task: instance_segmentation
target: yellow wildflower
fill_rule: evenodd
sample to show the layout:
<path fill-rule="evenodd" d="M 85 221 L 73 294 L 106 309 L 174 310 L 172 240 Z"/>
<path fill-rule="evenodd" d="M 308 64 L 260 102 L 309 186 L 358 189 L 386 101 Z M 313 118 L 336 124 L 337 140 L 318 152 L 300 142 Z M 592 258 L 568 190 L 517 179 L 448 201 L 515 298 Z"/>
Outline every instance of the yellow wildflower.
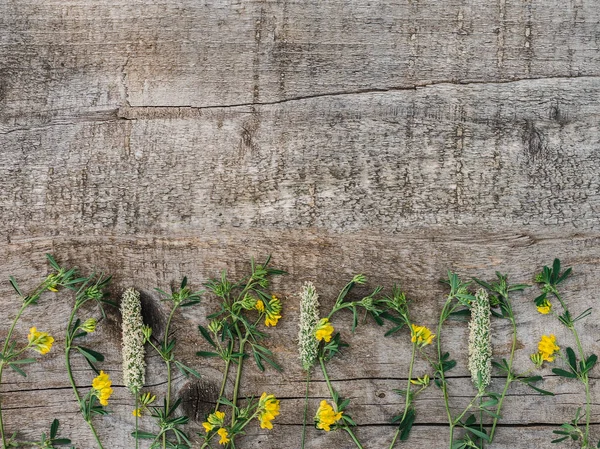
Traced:
<path fill-rule="evenodd" d="M 254 306 L 256 310 L 260 312 L 264 312 L 265 310 L 264 302 L 263 301 L 259 299 L 258 301 L 257 299 L 255 306 Z"/>
<path fill-rule="evenodd" d="M 561 349 L 556 344 L 556 337 L 552 334 L 548 336 L 543 335 L 538 345 L 538 350 L 541 356 L 544 361 L 553 362 L 555 358 L 555 353 Z"/>
<path fill-rule="evenodd" d="M 141 417 L 142 415 L 142 413 L 141 408 L 138 408 L 133 410 L 132 415 L 136 417 Z"/>
<path fill-rule="evenodd" d="M 552 306 L 551 302 L 546 299 L 544 299 L 537 307 L 538 312 L 542 314 L 547 314 L 551 312 Z"/>
<path fill-rule="evenodd" d="M 272 429 L 273 427 L 271 422 L 275 417 L 279 415 L 280 401 L 276 399 L 274 395 L 270 394 L 268 395 L 264 391 L 259 400 L 258 408 L 260 411 L 258 418 L 260 422 L 260 428 Z"/>
<path fill-rule="evenodd" d="M 100 371 L 100 373 L 97 377 L 92 380 L 92 386 L 95 391 L 94 395 L 98 398 L 101 405 L 104 406 L 108 405 L 108 400 L 114 391 L 111 387 L 112 382 L 111 382 L 108 374 L 104 373 L 104 371 Z"/>
<path fill-rule="evenodd" d="M 315 336 L 318 341 L 324 340 L 326 342 L 330 342 L 334 328 L 329 322 L 329 318 L 322 318 L 318 323 L 315 332 Z"/>
<path fill-rule="evenodd" d="M 207 433 L 214 429 L 215 427 L 219 427 L 223 425 L 224 420 L 225 416 L 225 412 L 217 411 L 208 415 L 207 421 L 202 423 L 204 428 Z"/>
<path fill-rule="evenodd" d="M 230 440 L 228 437 L 228 433 L 226 429 L 224 428 L 220 428 L 217 432 L 220 437 L 219 443 L 220 445 L 224 445 L 230 442 Z"/>
<path fill-rule="evenodd" d="M 419 326 L 412 324 L 411 340 L 414 344 L 416 342 L 419 346 L 423 346 L 431 344 L 435 336 L 429 329 L 423 326 Z"/>
<path fill-rule="evenodd" d="M 315 419 L 317 428 L 330 432 L 330 426 L 335 424 L 339 420 L 341 419 L 343 412 L 335 412 L 332 406 L 328 404 L 326 400 L 322 400 L 316 414 Z"/>
<path fill-rule="evenodd" d="M 265 326 L 276 326 L 277 322 L 281 317 L 280 312 L 281 314 L 282 306 L 280 301 L 274 294 L 266 307 Z"/>
<path fill-rule="evenodd" d="M 31 327 L 28 336 L 29 345 L 30 345 L 32 349 L 42 354 L 45 354 L 49 352 L 51 348 L 54 341 L 54 338 L 47 333 L 37 331 L 36 327 Z"/>

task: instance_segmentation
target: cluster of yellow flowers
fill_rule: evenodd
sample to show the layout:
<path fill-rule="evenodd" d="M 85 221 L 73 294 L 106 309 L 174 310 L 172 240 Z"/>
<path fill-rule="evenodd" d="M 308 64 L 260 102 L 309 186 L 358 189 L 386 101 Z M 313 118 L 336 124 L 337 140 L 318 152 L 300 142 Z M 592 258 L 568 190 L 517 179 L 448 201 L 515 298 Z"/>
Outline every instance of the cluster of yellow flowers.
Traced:
<path fill-rule="evenodd" d="M 315 338 L 319 341 L 323 340 L 326 342 L 330 342 L 334 331 L 334 327 L 329 323 L 329 318 L 322 318 L 318 323 L 315 332 Z"/>
<path fill-rule="evenodd" d="M 276 326 L 278 321 L 281 317 L 281 313 L 282 307 L 280 300 L 274 295 L 272 295 L 272 299 L 269 301 L 269 305 L 266 309 L 265 326 Z M 263 310 L 265 307 L 261 300 Z M 256 306 L 258 311 L 258 300 Z"/>
<path fill-rule="evenodd" d="M 424 326 L 419 326 L 412 324 L 411 340 L 414 344 L 416 342 L 419 346 L 423 346 L 428 345 L 432 343 L 435 336 L 429 329 Z"/>
<path fill-rule="evenodd" d="M 224 445 L 230 442 L 229 435 L 226 428 L 222 427 L 224 422 L 225 413 L 220 411 L 216 411 L 209 415 L 206 422 L 203 422 L 202 425 L 207 433 L 218 427 L 217 433 L 220 437 L 219 444 Z"/>
<path fill-rule="evenodd" d="M 274 395 L 270 394 L 268 395 L 264 391 L 259 401 L 259 405 L 258 407 L 260 411 L 258 419 L 259 419 L 261 428 L 272 429 L 273 427 L 271 422 L 278 414 L 279 416 L 280 401 L 276 399 Z"/>
<path fill-rule="evenodd" d="M 555 335 L 552 334 L 548 335 L 543 335 L 538 345 L 538 353 L 532 354 L 530 357 L 533 362 L 538 368 L 541 367 L 544 361 L 553 362 L 555 359 L 556 354 L 560 349 L 560 347 L 556 345 L 556 339 Z"/>
<path fill-rule="evenodd" d="M 101 405 L 104 406 L 108 405 L 108 400 L 114 391 L 111 387 L 112 382 L 111 381 L 108 374 L 104 373 L 104 371 L 100 371 L 99 375 L 93 379 L 92 384 L 94 390 L 93 394 L 98 398 Z"/>
<path fill-rule="evenodd" d="M 31 327 L 28 336 L 29 347 L 34 350 L 41 354 L 45 354 L 49 352 L 51 348 L 54 341 L 54 338 L 47 333 L 37 331 L 36 327 Z"/>
<path fill-rule="evenodd" d="M 318 428 L 328 432 L 332 429 L 329 428 L 342 418 L 343 412 L 336 412 L 331 405 L 324 400 L 322 400 L 315 416 L 316 426 Z"/>
<path fill-rule="evenodd" d="M 548 299 L 544 298 L 542 302 L 541 302 L 536 306 L 539 313 L 543 314 L 547 314 L 551 312 L 552 306 L 551 302 Z"/>

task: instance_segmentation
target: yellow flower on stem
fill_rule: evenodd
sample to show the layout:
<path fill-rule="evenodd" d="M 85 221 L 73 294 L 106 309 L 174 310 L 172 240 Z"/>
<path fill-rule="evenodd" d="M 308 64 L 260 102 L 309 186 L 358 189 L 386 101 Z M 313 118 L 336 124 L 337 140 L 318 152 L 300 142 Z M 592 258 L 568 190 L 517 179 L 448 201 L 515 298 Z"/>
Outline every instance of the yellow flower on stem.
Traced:
<path fill-rule="evenodd" d="M 100 371 L 100 373 L 97 377 L 93 379 L 92 384 L 93 389 L 95 390 L 93 394 L 98 398 L 101 405 L 104 406 L 108 405 L 108 400 L 114 391 L 111 387 L 112 382 L 111 381 L 108 374 L 104 373 L 104 371 Z"/>
<path fill-rule="evenodd" d="M 341 419 L 343 412 L 335 412 L 332 406 L 328 404 L 326 400 L 322 400 L 318 409 L 315 417 L 316 427 L 327 432 L 331 431 L 330 426 L 334 425 L 337 421 Z"/>
<path fill-rule="evenodd" d="M 280 401 L 276 399 L 274 395 L 270 394 L 268 395 L 264 391 L 259 400 L 258 410 L 260 410 L 258 418 L 260 422 L 260 427 L 264 429 L 272 429 L 273 427 L 271 422 L 275 417 L 279 415 Z"/>
<path fill-rule="evenodd" d="M 224 445 L 230 442 L 230 440 L 228 437 L 228 433 L 226 429 L 224 428 L 220 428 L 217 432 L 217 433 L 220 437 L 219 443 L 220 445 Z"/>
<path fill-rule="evenodd" d="M 320 341 L 323 340 L 326 342 L 330 342 L 334 328 L 329 322 L 329 318 L 322 318 L 318 323 L 315 332 L 315 338 Z"/>
<path fill-rule="evenodd" d="M 224 427 L 221 427 L 217 432 L 221 438 L 219 441 L 219 444 L 223 444 L 224 445 L 230 442 L 231 440 L 228 438 L 227 438 L 229 435 Z"/>
<path fill-rule="evenodd" d="M 204 428 L 207 433 L 214 429 L 215 427 L 219 427 L 223 425 L 224 420 L 225 416 L 225 412 L 217 411 L 208 415 L 207 421 L 202 423 Z"/>
<path fill-rule="evenodd" d="M 538 345 L 538 349 L 539 353 L 543 361 L 553 362 L 555 359 L 555 353 L 561 349 L 556 344 L 556 337 L 552 334 L 548 336 L 543 335 Z"/>
<path fill-rule="evenodd" d="M 429 329 L 423 326 L 418 326 L 412 323 L 411 340 L 414 344 L 416 342 L 419 346 L 423 346 L 431 344 L 435 336 Z"/>
<path fill-rule="evenodd" d="M 265 310 L 265 306 L 263 301 L 259 299 L 259 300 L 256 301 L 255 306 L 254 306 L 256 310 L 260 312 L 264 312 Z"/>
<path fill-rule="evenodd" d="M 36 327 L 31 327 L 28 336 L 29 345 L 30 345 L 32 349 L 42 354 L 45 354 L 49 352 L 51 348 L 54 341 L 54 338 L 47 333 L 37 331 Z"/>
<path fill-rule="evenodd" d="M 551 302 L 546 299 L 545 299 L 537 305 L 537 309 L 539 313 L 543 314 L 547 314 L 551 312 L 552 306 Z"/>
<path fill-rule="evenodd" d="M 142 413 L 141 408 L 138 408 L 133 410 L 132 415 L 136 417 L 141 417 L 142 415 Z"/>
<path fill-rule="evenodd" d="M 278 321 L 281 317 L 280 312 L 281 314 L 282 306 L 280 300 L 273 294 L 271 299 L 266 307 L 265 326 L 277 326 Z"/>

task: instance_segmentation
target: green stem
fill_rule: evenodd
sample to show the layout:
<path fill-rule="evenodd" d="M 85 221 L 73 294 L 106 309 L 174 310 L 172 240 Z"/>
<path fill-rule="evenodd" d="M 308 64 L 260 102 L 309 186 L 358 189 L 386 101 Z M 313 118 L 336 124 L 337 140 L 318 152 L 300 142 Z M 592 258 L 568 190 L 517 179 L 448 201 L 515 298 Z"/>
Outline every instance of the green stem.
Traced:
<path fill-rule="evenodd" d="M 29 302 L 24 302 L 20 308 L 11 325 L 4 343 L 2 353 L 4 357 L 7 357 L 7 353 L 9 345 L 13 332 L 18 321 L 22 314 L 29 304 Z M 0 403 L 0 432 L 2 436 L 3 449 L 7 449 L 7 444 L 5 436 L 3 417 L 2 413 L 1 402 Z M 2 376 L 4 365 L 3 361 L 0 365 L 0 385 L 2 381 Z"/>
<path fill-rule="evenodd" d="M 225 390 L 231 359 L 229 357 L 226 361 L 223 376 L 223 378 L 218 398 L 219 399 L 224 396 L 223 395 Z M 219 400 L 217 400 L 217 401 L 214 412 L 218 411 L 219 407 Z"/>
<path fill-rule="evenodd" d="M 590 393 L 589 380 L 586 373 L 585 379 L 586 401 L 586 427 L 585 432 L 584 443 L 583 447 L 588 447 L 589 439 L 590 415 L 591 417 L 591 397 Z"/>
<path fill-rule="evenodd" d="M 454 426 L 449 404 L 449 399 L 444 371 L 442 365 L 442 355 L 441 340 L 442 328 L 448 313 L 448 309 L 451 304 L 451 299 L 449 298 L 444 305 L 438 322 L 437 331 L 437 344 L 438 366 L 434 367 L 438 372 L 440 379 L 440 383 L 444 401 L 445 408 L 448 420 L 449 430 L 449 447 L 452 449 Z"/>
<path fill-rule="evenodd" d="M 410 406 L 410 396 L 411 382 L 417 344 L 415 341 L 412 346 L 412 352 L 411 359 L 409 367 L 409 371 L 407 385 L 406 394 L 406 398 L 404 411 L 400 423 L 402 423 L 406 417 Z M 389 447 L 389 449 L 393 448 L 401 430 L 400 426 L 396 431 L 392 441 Z"/>
<path fill-rule="evenodd" d="M 2 437 L 3 449 L 7 449 L 7 445 L 5 437 L 4 426 L 2 412 L 1 405 L 0 406 L 0 431 L 2 435 Z M 3 360 L 1 363 L 0 361 L 0 385 L 1 383 L 3 370 L 5 365 Z M 1 404 L 1 400 L 0 403 Z"/>
<path fill-rule="evenodd" d="M 139 447 L 138 431 L 139 427 L 138 409 L 139 403 L 138 397 L 138 393 L 136 390 L 135 397 L 135 408 L 136 412 L 135 417 L 135 431 L 136 449 L 140 448 Z"/>
<path fill-rule="evenodd" d="M 464 416 L 471 408 L 476 401 L 482 397 L 483 393 L 484 392 L 478 392 L 477 394 L 471 401 L 463 411 L 453 422 L 453 426 L 456 426 Z"/>
<path fill-rule="evenodd" d="M 76 303 L 70 315 L 67 327 L 65 349 L 65 361 L 68 378 L 79 406 L 82 413 L 84 412 L 84 405 L 80 396 L 73 376 L 70 358 L 70 354 L 72 347 L 72 337 L 71 328 L 77 311 L 85 302 Z M 104 449 L 102 444 L 99 439 L 98 435 L 91 421 L 91 418 L 84 416 L 86 422 L 91 430 L 100 449 Z"/>
<path fill-rule="evenodd" d="M 171 382 L 171 368 L 170 359 L 164 359 L 167 367 L 167 381 L 166 404 L 167 411 L 170 407 Z M 169 335 L 169 330 L 173 316 L 178 306 L 174 304 L 174 306 L 170 313 L 166 324 L 164 336 L 164 344 L 168 343 Z"/>
<path fill-rule="evenodd" d="M 103 446 L 100 441 L 99 437 L 90 419 L 90 420 L 86 420 L 87 423 L 91 430 L 100 449 L 103 449 Z"/>
<path fill-rule="evenodd" d="M 492 444 L 497 424 L 499 419 L 500 413 L 502 409 L 503 401 L 508 391 L 510 385 L 514 379 L 512 369 L 514 358 L 514 354 L 516 349 L 517 339 L 517 332 L 516 323 L 513 316 L 511 320 L 513 332 L 512 333 L 512 342 L 510 355 L 508 365 L 508 371 L 506 380 L 505 385 L 497 406 L 496 413 L 496 417 L 493 418 L 493 421 L 489 436 L 489 443 Z"/>
<path fill-rule="evenodd" d="M 332 399 L 336 396 L 327 373 L 323 358 L 319 356 L 319 360 L 323 375 L 329 390 Z M 354 442 L 359 449 L 364 449 L 360 442 L 357 439 L 353 432 L 348 426 L 345 422 L 342 426 L 351 437 Z"/>
<path fill-rule="evenodd" d="M 586 393 L 586 424 L 584 438 L 582 447 L 588 447 L 589 439 L 589 430 L 591 414 L 591 401 L 589 387 L 589 380 L 587 374 L 585 374 L 584 377 L 579 377 L 585 387 Z M 581 360 L 585 363 L 586 359 L 584 351 L 577 331 L 575 328 L 573 323 L 571 321 L 571 325 L 567 326 L 571 331 L 576 341 L 577 347 Z M 560 302 L 566 312 L 566 307 L 559 294 L 555 290 L 554 294 Z"/>
<path fill-rule="evenodd" d="M 235 411 L 235 407 L 237 406 L 237 402 L 242 371 L 243 361 L 243 357 L 238 357 L 238 363 L 236 377 L 234 386 L 232 402 L 234 406 L 232 412 L 232 427 L 236 419 Z M 245 344 L 247 340 L 247 336 L 240 340 L 239 353 L 243 355 Z M 239 333 L 239 329 L 237 329 L 240 337 L 241 337 L 241 333 Z"/>
<path fill-rule="evenodd" d="M 310 380 L 310 368 L 307 372 L 306 385 L 305 400 L 303 418 L 303 425 L 301 443 L 301 449 L 304 449 L 305 445 L 306 429 L 307 420 L 308 404 L 308 400 Z"/>

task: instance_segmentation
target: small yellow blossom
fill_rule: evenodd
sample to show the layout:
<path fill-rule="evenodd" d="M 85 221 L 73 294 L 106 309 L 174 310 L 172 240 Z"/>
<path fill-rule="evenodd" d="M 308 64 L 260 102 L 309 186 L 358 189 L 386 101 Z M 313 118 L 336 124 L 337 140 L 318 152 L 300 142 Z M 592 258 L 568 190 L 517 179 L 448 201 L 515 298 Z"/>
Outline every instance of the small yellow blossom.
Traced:
<path fill-rule="evenodd" d="M 104 373 L 104 371 L 100 371 L 100 373 L 97 377 L 92 380 L 92 386 L 95 391 L 94 395 L 98 398 L 101 405 L 104 406 L 108 405 L 108 400 L 114 391 L 111 387 L 112 382 L 111 381 L 108 374 Z"/>
<path fill-rule="evenodd" d="M 202 423 L 204 428 L 207 433 L 214 429 L 215 427 L 219 427 L 223 425 L 224 420 L 225 416 L 225 412 L 217 411 L 208 415 L 207 421 Z"/>
<path fill-rule="evenodd" d="M 424 387 L 428 386 L 430 381 L 430 379 L 428 375 L 426 374 L 421 378 L 411 379 L 410 382 L 414 385 L 420 385 Z"/>
<path fill-rule="evenodd" d="M 547 314 L 551 312 L 552 306 L 551 302 L 546 299 L 544 299 L 537 307 L 538 312 L 542 314 Z"/>
<path fill-rule="evenodd" d="M 258 301 L 257 299 L 255 306 L 254 306 L 256 310 L 260 312 L 264 312 L 265 310 L 265 306 L 263 301 L 259 299 Z"/>
<path fill-rule="evenodd" d="M 37 331 L 36 327 L 31 327 L 28 336 L 29 345 L 30 345 L 32 349 L 42 354 L 45 354 L 49 352 L 51 348 L 54 341 L 54 338 L 47 333 Z"/>
<path fill-rule="evenodd" d="M 276 326 L 276 325 L 281 317 L 280 312 L 281 314 L 282 306 L 280 300 L 274 295 L 273 295 L 266 308 L 265 325 L 268 326 Z"/>
<path fill-rule="evenodd" d="M 544 361 L 553 362 L 555 358 L 555 353 L 561 349 L 556 344 L 556 337 L 552 334 L 548 336 L 543 335 L 538 345 L 538 350 L 541 356 Z"/>
<path fill-rule="evenodd" d="M 272 429 L 273 427 L 271 422 L 275 417 L 279 415 L 280 401 L 276 399 L 274 395 L 263 392 L 259 400 L 258 410 L 260 410 L 258 418 L 260 422 L 260 428 Z"/>
<path fill-rule="evenodd" d="M 334 328 L 329 322 L 329 318 L 322 318 L 318 323 L 315 332 L 315 336 L 318 341 L 324 340 L 326 342 L 330 342 Z"/>
<path fill-rule="evenodd" d="M 226 429 L 224 428 L 220 428 L 217 432 L 217 433 L 220 437 L 219 444 L 221 445 L 225 445 L 230 442 L 230 439 L 228 437 L 228 433 Z"/>
<path fill-rule="evenodd" d="M 132 415 L 136 417 L 140 417 L 142 416 L 142 412 L 141 408 L 138 408 L 133 410 Z"/>
<path fill-rule="evenodd" d="M 332 406 L 328 404 L 326 400 L 322 400 L 315 416 L 316 426 L 318 428 L 328 432 L 331 430 L 330 426 L 335 424 L 339 420 L 342 418 L 343 412 L 335 412 Z"/>
<path fill-rule="evenodd" d="M 431 344 L 435 336 L 429 329 L 423 326 L 419 326 L 412 324 L 411 340 L 414 344 L 416 342 L 419 346 L 423 346 Z"/>

